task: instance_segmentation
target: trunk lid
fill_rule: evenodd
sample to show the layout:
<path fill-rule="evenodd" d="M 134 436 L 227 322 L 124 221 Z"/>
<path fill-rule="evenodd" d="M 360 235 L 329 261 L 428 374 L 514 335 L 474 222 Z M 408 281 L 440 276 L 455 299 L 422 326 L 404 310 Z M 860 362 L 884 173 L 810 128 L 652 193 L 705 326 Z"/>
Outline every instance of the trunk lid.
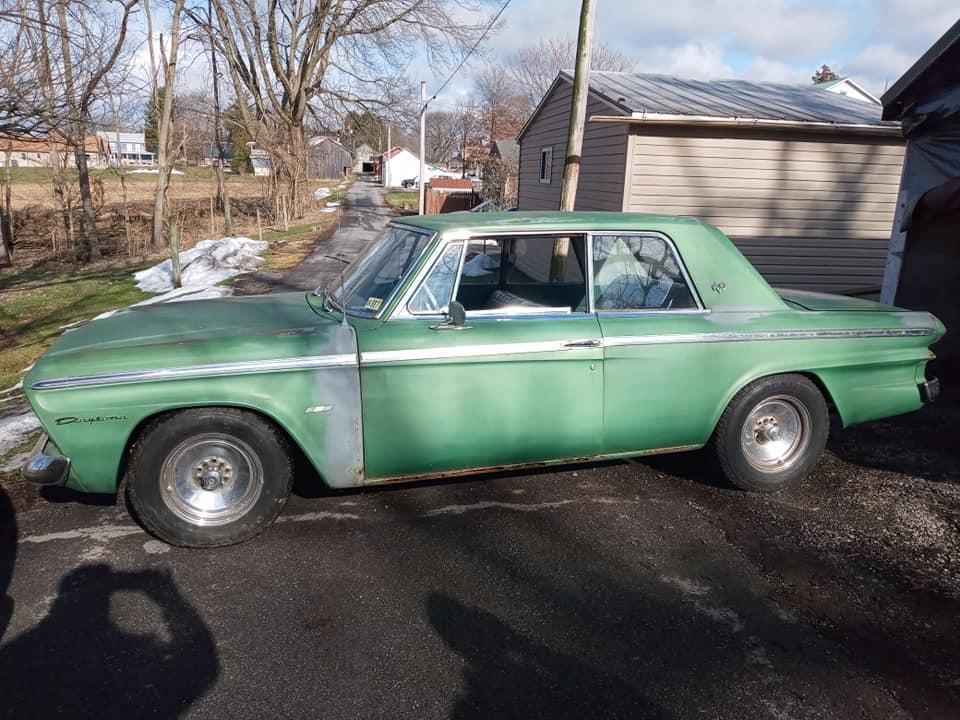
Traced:
<path fill-rule="evenodd" d="M 906 312 L 900 308 L 861 298 L 791 289 L 775 288 L 777 293 L 787 304 L 795 309 L 814 311 L 876 312 Z"/>

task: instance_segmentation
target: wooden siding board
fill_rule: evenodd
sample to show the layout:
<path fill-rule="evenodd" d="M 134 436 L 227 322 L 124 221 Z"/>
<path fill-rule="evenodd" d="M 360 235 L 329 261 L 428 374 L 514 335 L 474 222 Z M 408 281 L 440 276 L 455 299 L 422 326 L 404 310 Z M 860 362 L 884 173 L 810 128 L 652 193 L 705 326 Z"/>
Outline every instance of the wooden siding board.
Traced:
<path fill-rule="evenodd" d="M 904 150 L 900 142 L 841 142 L 760 132 L 734 137 L 698 137 L 686 129 L 654 135 L 646 128 L 631 135 L 630 193 L 623 205 L 630 210 L 699 216 L 723 229 L 771 284 L 816 290 L 874 292 L 880 284 L 898 188 Z"/>
<path fill-rule="evenodd" d="M 560 194 L 565 156 L 571 94 L 568 82 L 556 86 L 528 127 L 520 142 L 519 201 L 519 210 L 554 210 L 559 208 Z M 628 129 L 625 125 L 588 123 L 585 130 L 576 209 L 621 210 L 624 196 L 623 187 L 627 169 L 626 161 Z M 540 148 L 552 145 L 553 155 L 551 181 L 548 185 L 539 182 Z M 587 116 L 594 114 L 610 114 L 610 108 L 591 96 L 588 100 Z"/>

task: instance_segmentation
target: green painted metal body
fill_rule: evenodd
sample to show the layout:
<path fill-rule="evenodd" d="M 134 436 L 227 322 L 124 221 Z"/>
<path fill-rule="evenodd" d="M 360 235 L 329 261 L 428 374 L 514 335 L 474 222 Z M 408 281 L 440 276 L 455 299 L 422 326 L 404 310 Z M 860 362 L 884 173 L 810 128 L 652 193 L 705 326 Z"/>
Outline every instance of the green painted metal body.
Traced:
<path fill-rule="evenodd" d="M 719 230 L 697 220 L 659 216 L 610 213 L 466 213 L 397 220 L 435 234 L 419 265 L 375 319 L 342 318 L 311 293 L 180 303 L 129 309 L 64 334 L 24 379 L 28 397 L 57 451 L 71 458 L 70 487 L 95 492 L 115 491 L 128 448 L 145 422 L 162 413 L 198 406 L 237 406 L 260 412 L 283 428 L 329 485 L 340 487 L 508 466 L 644 454 L 703 446 L 733 395 L 753 379 L 785 372 L 807 373 L 823 387 L 846 425 L 918 409 L 929 348 L 945 331 L 936 318 L 856 299 L 795 292 L 775 293 Z M 434 329 L 437 319 L 391 318 L 406 289 L 438 245 L 471 235 L 526 232 L 657 231 L 672 239 L 704 305 L 701 312 L 579 313 L 555 317 L 469 318 L 466 330 Z M 243 368 L 208 376 L 130 381 L 40 389 L 33 386 L 50 380 L 224 364 Z M 796 333 L 929 328 L 925 336 L 796 338 Z M 330 366 L 258 371 L 258 363 L 330 356 L 343 360 Z M 604 344 L 615 338 L 632 338 L 630 345 Z M 406 357 L 403 351 L 425 351 L 430 357 Z"/>

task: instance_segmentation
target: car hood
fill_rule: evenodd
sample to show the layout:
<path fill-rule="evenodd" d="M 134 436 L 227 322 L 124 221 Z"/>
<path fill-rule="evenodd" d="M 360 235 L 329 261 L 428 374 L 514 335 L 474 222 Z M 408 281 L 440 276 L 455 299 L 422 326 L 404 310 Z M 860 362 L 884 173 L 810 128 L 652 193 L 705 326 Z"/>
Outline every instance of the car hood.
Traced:
<path fill-rule="evenodd" d="M 65 332 L 36 364 L 24 380 L 26 388 L 40 380 L 193 365 L 263 360 L 323 354 L 339 343 L 330 338 L 338 323 L 315 313 L 302 292 L 264 296 L 189 301 L 132 307 Z"/>
<path fill-rule="evenodd" d="M 775 288 L 776 293 L 787 303 L 805 310 L 818 311 L 876 312 L 883 311 L 889 312 L 901 311 L 900 308 L 861 298 L 798 290 Z"/>

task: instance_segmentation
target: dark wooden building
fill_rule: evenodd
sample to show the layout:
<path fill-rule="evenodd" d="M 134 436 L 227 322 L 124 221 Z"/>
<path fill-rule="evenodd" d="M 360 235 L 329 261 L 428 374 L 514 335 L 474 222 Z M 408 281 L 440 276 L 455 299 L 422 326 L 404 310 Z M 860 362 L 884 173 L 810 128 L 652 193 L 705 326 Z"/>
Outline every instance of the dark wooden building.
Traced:
<path fill-rule="evenodd" d="M 354 162 L 354 156 L 349 150 L 335 139 L 328 137 L 317 137 L 309 140 L 308 155 L 308 179 L 313 180 L 338 180 L 347 176 L 353 168 Z"/>

